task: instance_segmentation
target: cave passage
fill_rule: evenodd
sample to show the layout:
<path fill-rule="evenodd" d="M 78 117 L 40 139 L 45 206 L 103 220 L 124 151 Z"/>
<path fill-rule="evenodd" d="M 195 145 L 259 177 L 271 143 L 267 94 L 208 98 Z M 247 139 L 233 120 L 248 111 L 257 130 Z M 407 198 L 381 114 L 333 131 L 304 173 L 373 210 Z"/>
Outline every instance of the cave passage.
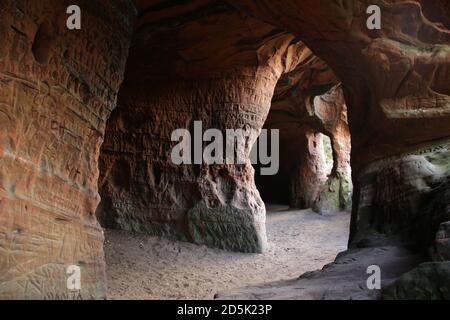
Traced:
<path fill-rule="evenodd" d="M 255 182 L 262 198 L 267 203 L 275 203 L 287 205 L 292 208 L 303 209 L 311 208 L 320 214 L 343 211 L 351 211 L 352 204 L 351 153 L 351 142 L 346 105 L 341 82 L 327 63 L 316 56 L 305 46 L 301 58 L 296 67 L 282 75 L 275 88 L 269 112 L 263 128 L 269 130 L 279 130 L 279 142 L 277 148 L 269 147 L 279 152 L 279 172 L 275 175 L 261 175 L 260 170 L 261 164 L 255 165 Z"/>
<path fill-rule="evenodd" d="M 215 293 L 238 287 L 250 286 L 270 281 L 286 280 L 295 277 L 299 269 L 305 271 L 319 269 L 331 262 L 338 253 L 347 249 L 351 208 L 350 145 L 347 112 L 340 82 L 328 65 L 313 54 L 305 45 L 301 43 L 296 64 L 277 81 L 267 116 L 262 113 L 258 125 L 270 135 L 271 130 L 279 130 L 278 139 L 256 140 L 252 148 L 259 148 L 261 143 L 267 142 L 267 154 L 278 158 L 278 172 L 274 175 L 265 175 L 260 162 L 252 165 L 184 165 L 177 167 L 159 151 L 171 151 L 163 142 L 174 128 L 174 119 L 165 118 L 165 111 L 160 106 L 136 108 L 140 103 L 139 96 L 129 94 L 129 85 L 126 81 L 119 94 L 119 104 L 107 123 L 104 143 L 101 150 L 99 187 L 102 200 L 96 214 L 106 230 L 106 255 L 108 290 L 111 298 L 168 299 L 211 299 Z M 253 196 L 262 209 L 264 232 L 268 242 L 258 255 L 241 250 L 247 240 L 241 237 L 243 220 L 232 221 L 239 226 L 230 234 L 224 234 L 215 228 L 206 234 L 220 242 L 203 242 L 204 230 L 193 236 L 190 226 L 198 222 L 203 229 L 213 222 L 186 221 L 194 207 L 205 200 L 210 215 L 219 206 L 236 206 L 243 203 L 239 196 Z M 200 113 L 182 124 L 188 133 L 195 132 L 195 125 L 212 123 L 210 127 L 221 124 L 208 119 L 209 113 Z M 146 103 L 161 95 L 161 91 L 147 91 L 142 101 Z M 232 118 L 247 119 L 246 111 L 238 108 Z M 235 152 L 248 155 L 250 148 L 242 147 Z M 226 241 L 236 241 L 240 247 L 229 246 Z M 168 96 L 162 96 L 161 106 L 166 106 Z M 242 126 L 239 120 L 235 125 Z"/>
<path fill-rule="evenodd" d="M 0 0 L 0 299 L 104 299 L 108 297 L 187 297 L 305 299 L 449 299 L 450 273 L 450 8 L 447 0 L 344 0 L 340 1 L 294 0 L 192 0 L 188 1 L 152 0 L 77 1 L 82 27 L 74 29 L 67 24 L 69 0 L 16 1 Z M 252 166 L 251 153 L 259 134 L 253 135 L 234 152 L 240 163 L 177 163 L 172 152 L 178 142 L 172 138 L 177 129 L 196 136 L 196 122 L 226 137 L 227 130 L 279 130 L 279 174 L 261 177 L 258 163 Z M 378 265 L 383 275 L 382 288 L 373 290 L 367 286 L 367 267 Z M 368 28 L 368 6 L 379 9 L 378 28 Z M 68 282 L 70 270 L 82 275 L 82 286 Z M 290 277 L 295 279 L 288 282 L 261 284 Z M 300 277 L 306 269 L 321 269 Z"/>
<path fill-rule="evenodd" d="M 251 254 L 226 251 L 158 237 L 154 237 L 117 230 L 105 230 L 105 238 L 106 274 L 110 299 L 212 299 L 217 293 L 232 289 L 257 285 L 263 283 L 293 279 L 305 272 L 321 269 L 324 265 L 332 262 L 337 254 L 347 249 L 350 214 L 337 214 L 322 216 L 310 210 L 289 210 L 284 206 L 268 206 L 266 225 L 269 248 L 262 254 Z"/>
<path fill-rule="evenodd" d="M 255 164 L 255 182 L 262 199 L 265 203 L 267 207 L 274 208 L 274 206 L 307 209 L 312 207 L 307 205 L 299 206 L 295 200 L 302 197 L 301 190 L 296 189 L 296 183 L 301 176 L 302 161 L 306 160 L 301 156 L 309 150 L 304 148 L 306 144 L 299 143 L 301 139 L 305 139 L 306 135 L 299 129 L 296 135 L 285 133 L 285 129 L 280 129 L 280 134 L 279 171 L 274 175 L 265 175 L 260 173 L 261 164 Z M 311 149 L 316 155 L 315 162 L 309 164 L 314 169 L 315 176 L 308 178 L 314 182 L 316 190 L 322 190 L 332 173 L 334 166 L 334 153 L 331 139 L 327 135 L 311 131 L 310 135 L 312 138 Z M 335 211 L 349 211 L 352 207 L 349 205 L 335 207 Z M 347 198 L 349 202 L 352 194 L 350 189 Z"/>

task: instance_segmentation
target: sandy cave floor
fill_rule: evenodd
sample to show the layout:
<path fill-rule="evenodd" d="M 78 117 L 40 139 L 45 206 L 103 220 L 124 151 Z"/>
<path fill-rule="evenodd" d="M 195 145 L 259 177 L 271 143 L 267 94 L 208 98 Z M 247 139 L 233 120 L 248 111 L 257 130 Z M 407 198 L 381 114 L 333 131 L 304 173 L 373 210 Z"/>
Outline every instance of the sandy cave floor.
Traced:
<path fill-rule="evenodd" d="M 347 248 L 350 213 L 338 213 L 326 216 L 321 216 L 309 210 L 288 210 L 277 206 L 268 208 L 267 229 L 269 248 L 265 254 L 255 254 L 233 253 L 182 242 L 176 242 L 156 237 L 132 234 L 123 231 L 105 230 L 105 252 L 107 268 L 108 299 L 212 299 L 215 293 L 228 289 L 243 287 L 281 280 L 295 278 L 305 272 L 320 269 L 326 264 L 333 261 L 336 255 Z"/>

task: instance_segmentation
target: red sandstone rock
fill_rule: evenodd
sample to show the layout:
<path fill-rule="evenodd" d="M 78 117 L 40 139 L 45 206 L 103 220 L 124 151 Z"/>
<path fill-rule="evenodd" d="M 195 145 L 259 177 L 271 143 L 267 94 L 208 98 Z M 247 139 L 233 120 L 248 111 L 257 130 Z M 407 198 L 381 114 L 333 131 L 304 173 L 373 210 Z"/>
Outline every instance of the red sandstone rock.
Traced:
<path fill-rule="evenodd" d="M 66 8 L 69 2 L 56 0 L 34 1 L 1 0 L 0 5 L 0 256 L 0 298 L 24 298 L 31 299 L 104 298 L 106 294 L 103 246 L 103 233 L 94 215 L 99 199 L 97 191 L 98 158 L 106 121 L 115 105 L 116 96 L 123 77 L 134 10 L 127 1 L 117 1 L 113 7 L 109 1 L 78 1 L 83 8 L 83 30 L 70 33 L 66 28 Z M 80 292 L 72 294 L 68 291 L 66 269 L 70 265 L 81 266 L 82 288 Z"/>
<path fill-rule="evenodd" d="M 325 63 L 310 53 L 309 58 L 300 63 L 294 71 L 285 75 L 279 83 L 265 127 L 280 130 L 281 138 L 281 143 L 280 177 L 258 177 L 258 183 L 264 194 L 276 194 L 276 190 L 280 190 L 280 184 L 290 186 L 290 190 L 282 189 L 285 193 L 290 193 L 290 206 L 304 209 L 312 207 L 319 212 L 349 209 L 351 202 L 350 136 L 347 120 L 347 110 L 342 91 L 339 86 L 329 89 L 339 81 Z M 329 169 L 324 155 L 323 138 L 320 132 L 331 137 L 331 146 L 333 153 L 333 167 Z"/>
<path fill-rule="evenodd" d="M 435 252 L 434 256 L 435 260 L 440 261 L 449 261 L 450 259 L 450 222 L 446 222 L 441 224 L 438 231 L 436 235 L 435 244 Z"/>
<path fill-rule="evenodd" d="M 200 2 L 182 8 L 197 14 L 179 13 L 176 6 L 146 11 L 139 19 L 124 84 L 120 93 L 119 106 L 108 123 L 100 163 L 100 184 L 102 199 L 98 214 L 105 226 L 167 236 L 216 247 L 241 251 L 260 252 L 266 248 L 265 219 L 265 208 L 253 181 L 254 172 L 249 157 L 254 140 L 249 142 L 245 150 L 238 150 L 249 162 L 244 165 L 174 165 L 170 156 L 175 143 L 170 140 L 172 132 L 177 129 L 192 129 L 193 121 L 202 121 L 203 129 L 212 128 L 221 130 L 250 128 L 260 130 L 268 113 L 275 85 L 283 72 L 295 67 L 302 46 L 293 36 L 241 13 L 223 2 Z M 179 19 L 180 23 L 172 24 L 174 18 Z"/>
<path fill-rule="evenodd" d="M 4 0 L 0 4 L 0 220 L 0 298 L 72 298 L 66 287 L 65 268 L 72 263 L 82 266 L 82 298 L 103 298 L 105 294 L 102 231 L 95 218 L 99 183 L 103 200 L 98 213 L 103 221 L 125 228 L 175 236 L 196 242 L 235 250 L 260 251 L 265 247 L 264 206 L 255 187 L 251 165 L 195 166 L 173 166 L 167 156 L 171 149 L 170 132 L 175 128 L 189 128 L 194 120 L 204 120 L 205 127 L 261 129 L 269 111 L 278 80 L 285 73 L 301 78 L 310 71 L 296 72 L 296 66 L 306 61 L 305 44 L 332 69 L 342 84 L 351 136 L 353 181 L 355 186 L 351 245 L 360 247 L 389 244 L 395 241 L 422 246 L 430 246 L 439 224 L 448 220 L 450 105 L 449 67 L 450 63 L 448 9 L 445 1 L 400 1 L 370 0 L 342 1 L 293 0 L 191 1 L 177 6 L 171 2 L 135 1 L 140 12 L 118 108 L 109 120 L 100 161 L 99 156 L 107 120 L 115 105 L 126 62 L 134 10 L 127 0 L 89 2 L 83 0 L 83 30 L 70 32 L 65 27 L 65 11 L 68 1 L 45 0 L 40 2 Z M 338 91 L 305 108 L 316 130 L 327 130 L 336 136 L 347 136 L 343 128 L 330 127 L 328 117 L 342 121 L 342 112 L 320 112 L 332 105 L 344 107 Z M 373 31 L 366 29 L 366 7 L 375 3 L 382 8 L 382 29 Z M 300 82 L 293 97 L 310 97 Z M 348 164 L 345 155 L 334 172 Z M 306 129 L 309 136 L 302 148 L 316 140 Z M 315 154 L 310 147 L 306 156 L 305 164 Z M 248 157 L 251 144 L 240 153 Z M 279 84 L 280 90 L 292 87 Z M 313 165 L 301 172 L 310 172 Z"/>
<path fill-rule="evenodd" d="M 442 24 L 431 22 L 423 13 L 420 1 L 372 1 L 364 0 L 339 2 L 306 0 L 302 1 L 262 1 L 244 0 L 234 5 L 260 19 L 281 27 L 300 36 L 313 52 L 328 63 L 342 82 L 347 107 L 352 143 L 352 166 L 355 188 L 351 238 L 355 238 L 358 232 L 363 233 L 372 217 L 380 215 L 374 198 L 368 199 L 363 190 L 375 186 L 369 186 L 361 173 L 375 161 L 397 156 L 402 153 L 418 151 L 423 147 L 437 148 L 448 140 L 450 135 L 450 121 L 449 104 L 450 98 L 449 73 L 450 57 L 448 49 L 450 44 L 450 31 Z M 382 30 L 367 30 L 365 10 L 369 4 L 379 5 L 382 11 Z M 442 6 L 442 1 L 429 1 L 426 12 Z M 362 202 L 366 208 L 362 212 Z M 380 185 L 374 188 L 387 188 Z"/>

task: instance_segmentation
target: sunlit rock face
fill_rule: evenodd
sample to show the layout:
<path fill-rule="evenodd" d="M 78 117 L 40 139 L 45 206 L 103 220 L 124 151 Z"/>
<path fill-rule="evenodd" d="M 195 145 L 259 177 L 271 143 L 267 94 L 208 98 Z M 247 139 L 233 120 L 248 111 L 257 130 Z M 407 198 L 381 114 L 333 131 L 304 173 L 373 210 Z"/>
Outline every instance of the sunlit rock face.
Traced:
<path fill-rule="evenodd" d="M 115 105 L 117 92 L 123 77 L 131 32 L 131 25 L 135 10 L 128 1 L 116 1 L 113 6 L 109 1 L 78 1 L 84 10 L 82 30 L 70 32 L 66 27 L 66 10 L 71 1 L 24 1 L 2 0 L 0 4 L 0 266 L 0 299 L 16 298 L 39 299 L 104 298 L 106 293 L 103 247 L 103 232 L 95 217 L 99 196 L 97 192 L 98 158 L 106 121 Z M 83 279 L 81 290 L 73 297 L 67 287 L 66 268 L 70 265 L 80 266 Z"/>
<path fill-rule="evenodd" d="M 194 121 L 201 121 L 203 129 L 214 128 L 226 133 L 226 129 L 252 129 L 260 132 L 268 112 L 275 85 L 283 72 L 296 66 L 300 44 L 293 36 L 241 13 L 224 2 L 195 1 L 190 5 L 142 6 L 124 84 L 120 93 L 119 106 L 109 121 L 100 161 L 100 184 L 102 199 L 97 215 L 105 226 L 160 235 L 226 249 L 261 253 L 266 248 L 265 208 L 254 183 L 249 155 L 256 136 L 237 152 L 246 159 L 246 164 L 205 165 L 175 165 L 171 157 L 172 148 L 179 142 L 171 142 L 171 133 L 177 129 L 189 129 L 193 136 Z"/>

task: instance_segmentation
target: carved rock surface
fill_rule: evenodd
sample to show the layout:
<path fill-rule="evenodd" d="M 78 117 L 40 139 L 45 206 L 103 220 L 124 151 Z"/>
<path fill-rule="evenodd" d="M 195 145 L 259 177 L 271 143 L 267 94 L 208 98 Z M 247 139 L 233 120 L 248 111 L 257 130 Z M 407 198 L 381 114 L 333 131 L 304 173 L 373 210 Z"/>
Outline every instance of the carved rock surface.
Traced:
<path fill-rule="evenodd" d="M 280 173 L 274 176 L 267 176 L 257 175 L 257 185 L 264 198 L 270 201 L 289 202 L 292 207 L 303 208 L 313 207 L 318 212 L 347 209 L 351 207 L 351 180 L 350 157 L 351 142 L 347 119 L 347 109 L 339 80 L 329 66 L 322 60 L 313 54 L 310 49 L 303 45 L 301 53 L 301 60 L 297 65 L 295 69 L 283 75 L 277 85 L 269 114 L 264 126 L 268 129 L 278 129 L 280 133 Z M 323 139 L 321 133 L 325 134 L 331 138 L 332 159 L 333 167 L 328 169 L 328 162 L 324 154 Z"/>
<path fill-rule="evenodd" d="M 299 172 L 304 182 L 297 184 L 308 197 L 304 202 L 322 208 L 334 201 L 316 186 L 314 178 L 326 187 L 342 185 L 342 176 L 348 174 L 348 149 L 335 147 L 335 153 L 341 156 L 327 182 L 317 167 L 321 156 L 309 146 L 321 143 L 316 132 L 349 138 L 344 128 L 331 126 L 328 116 L 340 123 L 348 122 L 351 139 L 351 160 L 354 189 L 350 247 L 381 253 L 384 249 L 367 247 L 407 244 L 424 251 L 434 244 L 439 225 L 449 220 L 450 54 L 449 5 L 445 0 L 368 0 L 320 1 L 314 0 L 168 1 L 135 0 L 139 14 L 118 107 L 111 116 L 124 74 L 135 11 L 129 0 L 103 1 L 78 1 L 83 8 L 82 31 L 67 31 L 66 24 L 68 0 L 1 0 L 0 11 L 0 298 L 75 298 L 66 288 L 66 266 L 80 265 L 83 283 L 79 298 L 105 298 L 103 236 L 95 214 L 105 226 L 165 235 L 225 249 L 259 252 L 266 248 L 264 205 L 256 188 L 249 156 L 254 138 L 235 153 L 248 160 L 243 165 L 173 165 L 170 158 L 172 130 L 183 128 L 192 131 L 194 120 L 201 120 L 204 128 L 231 129 L 248 128 L 261 130 L 271 107 L 272 97 L 280 95 L 280 108 L 307 117 L 299 147 L 310 152 L 301 156 L 312 164 Z M 382 8 L 382 30 L 367 30 L 366 8 L 373 3 Z M 353 269 L 339 263 L 335 266 L 345 278 Z M 322 280 L 320 291 L 305 296 L 327 297 Z M 342 117 L 344 96 L 349 121 Z M 328 282 L 336 277 L 320 273 Z M 395 253 L 383 259 L 397 261 Z M 308 100 L 299 109 L 296 101 Z M 340 81 L 342 90 L 332 90 Z M 324 64 L 324 70 L 312 68 Z M 309 80 L 305 75 L 317 75 Z"/>
<path fill-rule="evenodd" d="M 245 0 L 233 5 L 269 23 L 282 27 L 299 36 L 312 51 L 329 65 L 341 81 L 348 111 L 348 118 L 352 140 L 351 164 L 354 187 L 352 222 L 350 243 L 352 247 L 380 246 L 395 243 L 413 244 L 424 249 L 433 243 L 434 236 L 440 223 L 448 220 L 449 158 L 448 141 L 450 134 L 450 88 L 449 84 L 450 46 L 450 32 L 448 28 L 448 7 L 445 1 L 339 1 L 263 1 Z M 371 4 L 379 5 L 382 11 L 382 30 L 367 30 L 365 9 Z M 289 290 L 288 285 L 279 284 L 272 288 L 275 292 Z M 255 290 L 255 296 L 264 291 Z"/>
<path fill-rule="evenodd" d="M 104 298 L 106 293 L 103 245 L 103 232 L 95 217 L 95 211 L 99 201 L 97 190 L 98 158 L 106 121 L 115 105 L 117 93 L 123 77 L 131 32 L 134 8 L 128 1 L 116 1 L 113 5 L 108 1 L 78 1 L 83 8 L 82 30 L 70 32 L 66 27 L 66 10 L 71 1 L 48 0 L 42 1 L 2 0 L 0 4 L 0 266 L 0 298 L 45 299 Z M 67 288 L 66 267 L 77 264 L 81 269 L 82 286 L 80 291 L 70 292 Z"/>
<path fill-rule="evenodd" d="M 195 164 L 175 165 L 171 158 L 172 149 L 178 142 L 171 142 L 171 133 L 177 129 L 188 129 L 194 137 L 193 127 L 194 121 L 201 121 L 203 129 L 213 128 L 225 133 L 227 129 L 261 129 L 268 112 L 276 83 L 283 72 L 295 67 L 298 62 L 301 45 L 292 35 L 245 15 L 223 2 L 198 1 L 180 8 L 196 14 L 184 14 L 177 11 L 178 6 L 146 9 L 139 19 L 124 83 L 119 98 L 119 106 L 108 123 L 100 163 L 100 185 L 102 202 L 97 213 L 104 226 L 161 235 L 226 249 L 255 252 L 263 251 L 266 247 L 265 208 L 253 181 L 253 168 L 250 163 L 249 155 L 256 136 L 235 152 L 246 160 L 244 165 L 231 164 L 217 165 Z"/>

